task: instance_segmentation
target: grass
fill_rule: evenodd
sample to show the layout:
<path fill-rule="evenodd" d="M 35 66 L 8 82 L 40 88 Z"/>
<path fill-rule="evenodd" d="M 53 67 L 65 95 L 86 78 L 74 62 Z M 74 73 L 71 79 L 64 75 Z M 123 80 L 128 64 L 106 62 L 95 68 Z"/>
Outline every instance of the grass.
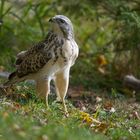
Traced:
<path fill-rule="evenodd" d="M 83 109 L 75 108 L 73 105 L 73 101 L 72 99 L 67 102 L 69 113 L 69 117 L 65 116 L 62 110 L 62 105 L 54 101 L 54 95 L 51 95 L 49 99 L 50 109 L 46 109 L 45 103 L 36 98 L 35 93 L 33 86 L 25 83 L 21 83 L 16 86 L 16 90 L 11 94 L 7 96 L 1 96 L 0 103 L 0 140 L 57 140 L 100 140 L 104 139 L 105 140 L 111 139 L 116 140 L 124 140 L 128 139 L 135 140 L 140 140 L 140 121 L 138 118 L 131 115 L 132 111 L 134 111 L 132 106 L 127 104 L 125 100 L 119 100 L 119 99 L 112 101 L 113 105 L 105 100 L 100 103 L 96 103 L 91 107 L 91 104 L 89 102 L 87 109 L 83 111 Z M 113 112 L 110 111 L 110 106 L 117 110 Z M 95 122 L 94 119 L 98 120 L 101 122 L 100 124 Z M 92 109 L 97 108 L 93 111 L 90 111 L 92 107 Z M 139 108 L 136 108 L 136 113 Z"/>
<path fill-rule="evenodd" d="M 30 139 L 37 140 L 44 140 L 48 139 L 53 140 L 57 139 L 60 140 L 69 140 L 73 139 L 75 140 L 79 139 L 83 140 L 87 139 L 89 140 L 93 139 L 97 140 L 105 137 L 96 134 L 95 136 L 89 129 L 82 125 L 76 110 L 74 109 L 75 111 L 70 113 L 70 117 L 66 118 L 63 114 L 58 108 L 56 104 L 51 105 L 51 110 L 46 109 L 44 104 L 40 103 L 29 102 L 29 103 L 19 109 L 15 109 L 8 107 L 10 106 L 3 105 L 1 110 L 0 113 L 1 120 L 0 121 L 1 126 L 0 131 L 1 139 L 6 140 L 20 140 L 18 139 L 25 140 Z"/>
<path fill-rule="evenodd" d="M 74 107 L 71 103 L 68 103 L 69 111 L 70 115 L 67 118 L 62 111 L 62 105 L 51 100 L 52 96 L 50 99 L 50 109 L 47 109 L 44 102 L 39 101 L 34 95 L 34 90 L 33 90 L 31 85 L 27 88 L 27 84 L 20 84 L 18 88 L 21 87 L 21 89 L 15 91 L 15 95 L 16 94 L 18 98 L 14 99 L 12 94 L 9 98 L 2 98 L 0 102 L 0 125 L 1 123 L 0 132 L 0 139 L 5 140 L 20 140 L 18 139 L 25 140 L 49 140 L 56 140 L 54 139 L 61 140 L 71 140 L 71 139 L 75 140 L 79 139 L 83 140 L 87 139 L 90 140 L 94 138 L 95 140 L 99 140 L 103 138 L 105 138 L 105 136 L 98 134 L 95 135 L 88 127 L 83 124 L 82 125 L 82 120 L 80 118 L 80 114 L 79 110 Z M 32 94 L 29 97 L 28 94 Z"/>

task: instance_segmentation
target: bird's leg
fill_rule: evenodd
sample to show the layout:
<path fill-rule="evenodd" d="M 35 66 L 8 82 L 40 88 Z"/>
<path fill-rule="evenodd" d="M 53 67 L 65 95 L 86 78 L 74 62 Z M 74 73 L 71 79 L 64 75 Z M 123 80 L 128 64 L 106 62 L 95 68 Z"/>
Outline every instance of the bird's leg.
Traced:
<path fill-rule="evenodd" d="M 60 98 L 62 102 L 65 113 L 68 113 L 67 108 L 65 102 L 65 97 L 68 89 L 69 79 L 69 68 L 65 69 L 64 70 L 60 72 L 55 75 L 55 81 L 56 91 L 59 98 L 60 96 Z"/>
<path fill-rule="evenodd" d="M 48 95 L 50 92 L 50 80 L 46 79 L 40 79 L 36 81 L 36 87 L 37 95 L 44 100 L 45 98 L 46 100 L 46 105 L 48 108 Z"/>

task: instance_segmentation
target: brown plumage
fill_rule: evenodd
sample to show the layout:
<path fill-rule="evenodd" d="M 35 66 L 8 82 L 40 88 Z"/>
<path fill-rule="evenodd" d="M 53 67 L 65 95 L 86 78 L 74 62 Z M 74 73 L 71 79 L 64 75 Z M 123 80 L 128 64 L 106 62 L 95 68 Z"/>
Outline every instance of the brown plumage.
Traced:
<path fill-rule="evenodd" d="M 38 96 L 46 97 L 46 103 L 48 106 L 48 96 L 50 89 L 50 80 L 54 80 L 56 87 L 56 88 L 58 99 L 62 101 L 64 106 L 65 111 L 67 111 L 64 99 L 68 88 L 69 80 L 69 74 L 71 66 L 74 64 L 76 59 L 78 55 L 78 47 L 74 39 L 73 27 L 71 22 L 67 17 L 60 15 L 56 15 L 58 16 L 53 17 L 50 21 L 52 27 L 47 36 L 44 40 L 35 45 L 31 48 L 29 50 L 20 52 L 17 56 L 16 64 L 16 68 L 15 72 L 11 73 L 9 77 L 9 81 L 3 85 L 8 86 L 28 79 L 32 79 L 36 81 L 36 88 Z"/>

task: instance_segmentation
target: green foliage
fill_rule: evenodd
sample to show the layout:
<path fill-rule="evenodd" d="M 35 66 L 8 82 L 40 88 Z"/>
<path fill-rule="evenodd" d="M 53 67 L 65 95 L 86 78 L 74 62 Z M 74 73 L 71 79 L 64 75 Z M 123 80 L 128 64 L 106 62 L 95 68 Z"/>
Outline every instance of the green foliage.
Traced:
<path fill-rule="evenodd" d="M 114 26 L 115 31 L 117 32 L 116 37 L 113 41 L 114 49 L 116 53 L 114 59 L 114 64 L 118 66 L 115 67 L 123 66 L 122 69 L 124 69 L 123 72 L 120 69 L 118 70 L 122 72 L 122 74 L 128 73 L 132 73 L 138 76 L 139 76 L 139 70 L 138 72 L 139 66 L 138 58 L 139 54 L 139 45 L 140 35 L 139 37 L 140 31 L 140 14 L 139 5 L 140 5 L 139 1 L 131 0 L 133 1 L 121 0 L 118 1 L 114 0 L 107 0 L 102 3 L 100 3 L 103 10 L 102 14 L 110 18 L 115 21 Z"/>

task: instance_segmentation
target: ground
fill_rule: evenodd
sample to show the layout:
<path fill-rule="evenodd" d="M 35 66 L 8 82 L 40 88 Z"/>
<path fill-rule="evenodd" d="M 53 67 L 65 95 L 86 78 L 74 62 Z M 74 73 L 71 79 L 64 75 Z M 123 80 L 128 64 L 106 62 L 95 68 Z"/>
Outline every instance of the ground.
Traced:
<path fill-rule="evenodd" d="M 69 117 L 65 116 L 60 103 L 55 102 L 55 97 L 54 93 L 49 96 L 49 101 L 50 107 L 48 110 L 45 105 L 45 102 L 40 100 L 35 96 L 34 85 L 27 83 L 20 83 L 14 87 L 14 90 L 9 89 L 5 96 L 1 91 L 0 106 L 0 140 L 25 140 L 29 139 L 38 140 L 72 140 L 70 139 L 77 140 L 99 140 L 103 139 L 106 140 L 110 139 L 117 140 L 125 140 L 129 139 L 134 140 L 140 140 L 140 103 L 136 102 L 134 98 L 126 98 L 126 97 L 116 93 L 113 91 L 110 93 L 106 91 L 100 91 L 92 92 L 86 91 L 81 87 L 70 87 L 67 98 L 67 104 L 69 112 Z"/>

